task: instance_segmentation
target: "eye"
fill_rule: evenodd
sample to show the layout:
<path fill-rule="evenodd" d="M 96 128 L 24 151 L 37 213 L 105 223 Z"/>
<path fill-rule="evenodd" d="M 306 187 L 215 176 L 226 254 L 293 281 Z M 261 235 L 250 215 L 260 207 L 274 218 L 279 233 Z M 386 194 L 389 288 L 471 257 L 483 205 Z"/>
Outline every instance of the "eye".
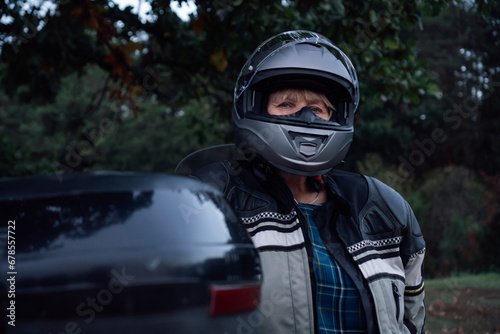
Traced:
<path fill-rule="evenodd" d="M 292 107 L 291 103 L 287 102 L 280 102 L 282 103 L 278 104 L 278 107 L 281 108 L 290 108 Z"/>
<path fill-rule="evenodd" d="M 315 115 L 326 120 L 328 120 L 331 118 L 331 114 L 330 109 L 325 106 L 326 107 L 314 106 L 310 106 L 310 108 Z"/>
<path fill-rule="evenodd" d="M 326 108 L 314 107 L 310 107 L 310 108 L 315 114 L 322 115 L 329 115 L 329 110 Z"/>

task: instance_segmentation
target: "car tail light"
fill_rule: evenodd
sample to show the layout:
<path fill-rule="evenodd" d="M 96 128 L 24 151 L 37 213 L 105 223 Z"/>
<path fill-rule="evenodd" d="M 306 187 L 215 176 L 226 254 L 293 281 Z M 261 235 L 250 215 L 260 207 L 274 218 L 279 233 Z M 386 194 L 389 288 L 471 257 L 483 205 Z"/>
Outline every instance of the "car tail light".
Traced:
<path fill-rule="evenodd" d="M 210 316 L 218 316 L 233 313 L 252 310 L 258 306 L 260 299 L 260 285 L 212 285 L 210 293 Z"/>

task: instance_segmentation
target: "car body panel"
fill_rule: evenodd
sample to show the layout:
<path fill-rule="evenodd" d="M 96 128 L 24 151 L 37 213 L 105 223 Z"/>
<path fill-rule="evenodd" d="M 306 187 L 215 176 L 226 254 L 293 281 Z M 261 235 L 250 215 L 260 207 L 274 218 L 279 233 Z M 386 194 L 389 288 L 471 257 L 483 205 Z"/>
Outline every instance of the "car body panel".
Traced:
<path fill-rule="evenodd" d="M 216 190 L 193 179 L 162 174 L 112 173 L 89 173 L 69 175 L 61 182 L 53 176 L 43 176 L 0 180 L 0 210 L 4 220 L 0 228 L 0 244 L 8 243 L 6 220 L 15 221 L 15 275 L 16 328 L 6 325 L 6 333 L 32 333 L 40 331 L 58 333 L 86 328 L 92 333 L 110 333 L 121 328 L 121 333 L 155 332 L 155 323 L 162 328 L 161 333 L 191 333 L 204 326 L 203 333 L 233 332 L 238 325 L 237 319 L 257 306 L 261 279 L 260 264 L 258 255 L 249 237 L 221 195 Z M 243 287 L 249 287 L 253 294 L 252 307 L 243 304 L 217 318 L 209 315 L 218 313 L 211 310 L 212 286 L 225 286 L 241 293 Z M 10 272 L 5 261 L 0 266 L 1 273 Z M 2 307 L 6 307 L 10 301 L 2 294 Z M 8 247 L 2 246 L 0 253 L 4 253 Z M 142 322 L 157 317 L 155 321 Z"/>

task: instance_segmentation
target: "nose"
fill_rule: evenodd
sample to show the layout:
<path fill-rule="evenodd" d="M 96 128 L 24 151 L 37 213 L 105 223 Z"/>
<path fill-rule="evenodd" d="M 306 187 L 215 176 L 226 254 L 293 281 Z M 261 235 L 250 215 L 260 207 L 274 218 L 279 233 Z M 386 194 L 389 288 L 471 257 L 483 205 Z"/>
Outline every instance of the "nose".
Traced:
<path fill-rule="evenodd" d="M 299 102 L 301 103 L 297 103 L 295 110 L 294 109 L 293 113 L 296 113 L 303 109 L 303 108 L 308 107 L 307 103 L 303 102 Z"/>

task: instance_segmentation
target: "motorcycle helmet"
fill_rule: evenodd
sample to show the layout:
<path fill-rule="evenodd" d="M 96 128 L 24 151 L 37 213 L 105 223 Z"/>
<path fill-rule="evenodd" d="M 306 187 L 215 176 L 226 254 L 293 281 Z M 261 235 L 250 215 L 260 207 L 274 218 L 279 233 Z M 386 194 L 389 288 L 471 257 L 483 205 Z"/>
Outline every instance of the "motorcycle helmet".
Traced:
<path fill-rule="evenodd" d="M 327 173 L 342 162 L 352 141 L 354 114 L 359 103 L 359 86 L 355 69 L 346 55 L 327 38 L 314 32 L 300 30 L 281 33 L 265 41 L 255 50 L 241 70 L 234 91 L 234 103 L 232 114 L 237 148 L 259 157 L 277 168 L 300 175 L 313 176 Z M 270 115 L 267 111 L 268 98 L 271 93 L 285 89 L 306 89 L 325 95 L 335 110 L 329 119 L 318 117 L 308 107 L 290 115 Z"/>

